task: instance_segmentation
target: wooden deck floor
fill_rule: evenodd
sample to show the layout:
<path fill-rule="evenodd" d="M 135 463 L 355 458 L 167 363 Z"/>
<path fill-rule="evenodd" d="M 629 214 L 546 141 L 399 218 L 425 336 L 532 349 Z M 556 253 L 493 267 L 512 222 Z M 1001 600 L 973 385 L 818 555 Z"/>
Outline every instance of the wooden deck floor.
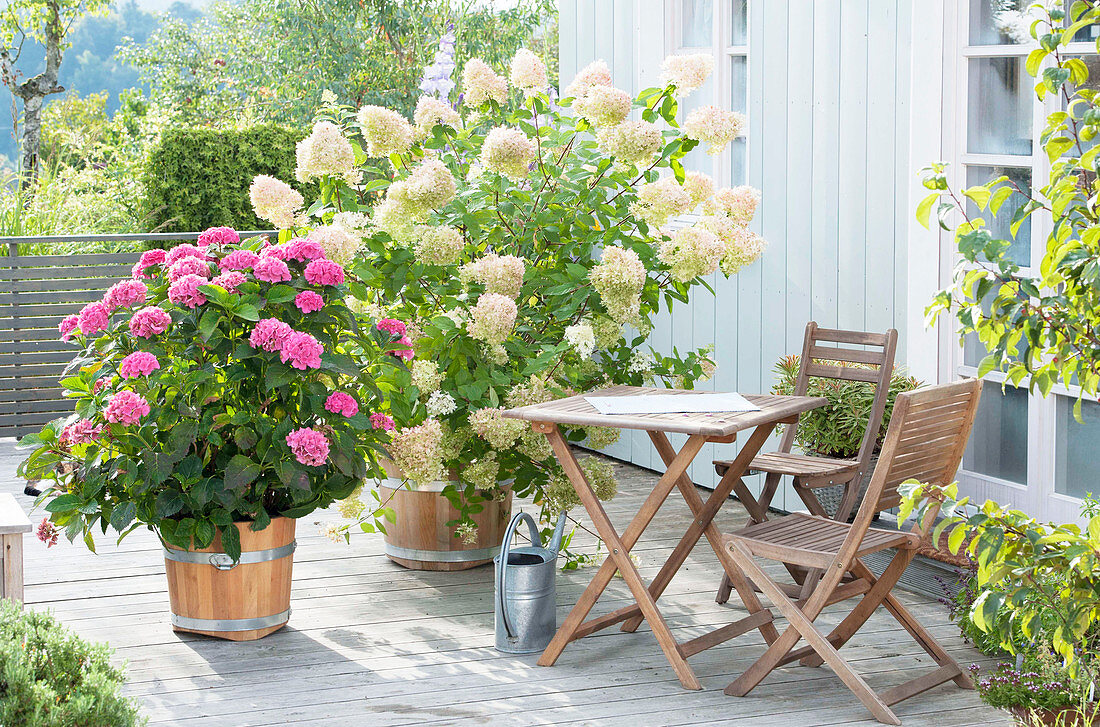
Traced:
<path fill-rule="evenodd" d="M 109 642 L 129 667 L 128 692 L 142 700 L 151 724 L 224 727 L 272 725 L 544 725 L 810 725 L 877 724 L 827 668 L 785 667 L 744 698 L 725 697 L 721 690 L 763 651 L 763 641 L 755 631 L 690 659 L 705 690 L 683 691 L 645 625 L 635 635 L 609 630 L 570 645 L 554 668 L 536 667 L 536 655 L 512 657 L 494 651 L 491 567 L 450 574 L 408 571 L 386 560 L 375 536 L 357 535 L 347 547 L 321 538 L 316 524 L 332 517 L 322 512 L 299 522 L 292 617 L 288 628 L 255 643 L 235 643 L 173 633 L 169 626 L 164 567 L 156 539 L 148 532 L 135 532 L 119 546 L 101 537 L 99 556 L 64 541 L 50 551 L 31 537 L 26 546 L 27 607 L 50 610 L 84 637 Z M 721 569 L 705 544 L 697 548 L 662 600 L 663 610 L 681 641 L 732 619 L 741 607 L 717 606 L 712 599 Z M 845 653 L 876 687 L 889 686 L 929 667 L 930 661 L 881 608 Z M 947 684 L 894 707 L 906 726 L 1012 724 L 1005 715 L 982 705 L 975 694 Z M 675 493 L 636 551 L 643 577 L 652 577 L 687 524 L 687 508 Z M 980 659 L 979 653 L 963 644 L 940 603 L 902 592 L 903 598 L 964 665 Z M 630 520 L 655 474 L 621 464 L 622 492 L 607 509 L 618 524 Z M 593 574 L 583 570 L 558 575 L 559 623 Z M 18 457 L 11 439 L 0 441 L 0 491 L 22 491 L 13 474 Z M 626 604 L 629 595 L 624 583 L 617 578 L 595 609 L 598 614 Z M 744 511 L 732 500 L 719 516 L 719 525 L 743 521 Z"/>

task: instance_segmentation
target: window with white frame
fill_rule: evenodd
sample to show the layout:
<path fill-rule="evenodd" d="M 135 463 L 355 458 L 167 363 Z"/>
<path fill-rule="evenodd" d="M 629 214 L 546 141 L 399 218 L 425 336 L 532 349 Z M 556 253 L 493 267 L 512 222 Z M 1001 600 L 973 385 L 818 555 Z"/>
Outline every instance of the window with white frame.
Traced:
<path fill-rule="evenodd" d="M 666 12 L 668 33 L 667 48 L 672 53 L 689 53 L 712 52 L 715 58 L 715 70 L 705 84 L 681 101 L 680 119 L 693 109 L 707 105 L 715 105 L 746 114 L 748 105 L 749 0 L 666 0 Z M 747 183 L 747 140 L 743 137 L 736 140 L 721 155 L 709 156 L 702 145 L 691 152 L 683 161 L 686 168 L 711 174 L 719 184 L 741 185 Z"/>
<path fill-rule="evenodd" d="M 959 4 L 958 26 L 961 49 L 955 80 L 958 96 L 955 138 L 957 183 L 969 187 L 1002 177 L 1026 193 L 1033 183 L 1041 187 L 1051 167 L 1037 137 L 1049 113 L 1064 109 L 1064 100 L 1052 95 L 1045 101 L 1037 101 L 1033 79 L 1025 70 L 1026 57 L 1036 42 L 1030 37 L 1028 7 L 1033 0 L 966 0 Z M 1090 451 L 1100 434 L 1100 404 L 1084 402 L 1082 424 L 1072 414 L 1077 392 L 1062 387 L 1046 398 L 1030 394 L 1026 388 L 1003 387 L 1004 377 L 995 373 L 987 376 L 978 416 L 959 477 L 965 483 L 980 485 L 983 494 L 1022 506 L 1041 518 L 1073 519 L 1085 491 L 1100 491 L 1100 461 Z M 1008 255 L 1023 268 L 1036 268 L 1042 259 L 1051 220 L 1036 213 L 1018 228 Z M 975 337 L 953 353 L 950 367 L 958 375 L 975 376 L 985 351 Z M 1012 195 L 994 220 L 972 208 L 970 212 L 987 220 L 995 237 L 1013 240 L 1009 228 L 1012 214 L 1024 201 L 1021 195 Z M 1080 32 L 1070 51 L 1080 53 L 1098 80 L 1100 76 L 1092 28 Z M 945 249 L 954 255 L 953 239 L 944 235 Z"/>

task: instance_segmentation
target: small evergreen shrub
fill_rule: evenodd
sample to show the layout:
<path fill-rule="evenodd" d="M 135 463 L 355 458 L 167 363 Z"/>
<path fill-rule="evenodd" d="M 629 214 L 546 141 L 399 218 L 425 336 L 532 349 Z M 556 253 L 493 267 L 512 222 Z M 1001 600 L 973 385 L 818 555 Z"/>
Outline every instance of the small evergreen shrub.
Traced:
<path fill-rule="evenodd" d="M 6 727 L 124 727 L 145 723 L 135 702 L 120 695 L 125 673 L 110 664 L 110 649 L 104 644 L 91 644 L 71 633 L 49 614 L 25 612 L 13 601 L 0 598 L 0 723 Z"/>
<path fill-rule="evenodd" d="M 275 125 L 259 125 L 241 129 L 173 128 L 165 130 L 149 154 L 144 173 L 147 207 L 153 229 L 159 231 L 199 231 L 215 226 L 227 226 L 244 230 L 266 229 L 269 225 L 260 221 L 253 212 L 249 198 L 249 187 L 256 175 L 265 175 L 293 179 L 296 165 L 295 145 L 305 134 L 295 130 Z M 299 188 L 307 198 L 316 194 L 316 186 L 306 185 Z"/>

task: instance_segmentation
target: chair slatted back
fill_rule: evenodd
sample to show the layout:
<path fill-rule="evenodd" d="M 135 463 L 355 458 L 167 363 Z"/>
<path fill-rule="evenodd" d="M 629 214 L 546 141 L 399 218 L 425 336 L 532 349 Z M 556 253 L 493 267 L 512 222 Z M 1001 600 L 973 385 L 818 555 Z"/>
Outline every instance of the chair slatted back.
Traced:
<path fill-rule="evenodd" d="M 812 320 L 806 328 L 794 395 L 805 395 L 811 378 L 827 378 L 876 384 L 875 394 L 869 419 L 859 451 L 860 473 L 865 472 L 877 442 L 888 397 L 895 356 L 898 334 L 894 328 L 882 334 L 845 330 L 821 328 Z M 797 428 L 792 426 L 787 428 L 780 442 L 779 451 L 791 452 Z M 872 346 L 880 350 L 855 349 L 847 346 Z M 821 345 L 823 343 L 840 344 L 835 346 Z"/>
<path fill-rule="evenodd" d="M 953 481 L 966 448 L 980 399 L 981 381 L 974 379 L 903 393 L 898 396 L 887 437 L 860 513 L 866 508 L 869 520 L 875 512 L 895 507 L 901 502 L 897 487 L 906 480 L 911 479 L 944 487 Z"/>

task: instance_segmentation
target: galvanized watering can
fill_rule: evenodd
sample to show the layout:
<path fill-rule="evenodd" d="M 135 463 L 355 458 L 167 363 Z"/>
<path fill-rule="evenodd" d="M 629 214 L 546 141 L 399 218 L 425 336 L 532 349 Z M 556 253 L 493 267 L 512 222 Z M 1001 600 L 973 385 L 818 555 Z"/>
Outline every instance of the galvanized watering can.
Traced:
<path fill-rule="evenodd" d="M 500 553 L 494 558 L 495 572 L 495 646 L 499 651 L 518 654 L 540 652 L 548 645 L 556 630 L 556 602 L 555 591 L 556 563 L 566 521 L 564 511 L 559 517 L 549 548 L 538 547 L 541 540 L 535 520 L 528 513 L 518 512 L 511 520 L 505 532 Z M 511 542 L 514 534 L 521 521 L 527 521 L 532 545 L 512 549 Z"/>

